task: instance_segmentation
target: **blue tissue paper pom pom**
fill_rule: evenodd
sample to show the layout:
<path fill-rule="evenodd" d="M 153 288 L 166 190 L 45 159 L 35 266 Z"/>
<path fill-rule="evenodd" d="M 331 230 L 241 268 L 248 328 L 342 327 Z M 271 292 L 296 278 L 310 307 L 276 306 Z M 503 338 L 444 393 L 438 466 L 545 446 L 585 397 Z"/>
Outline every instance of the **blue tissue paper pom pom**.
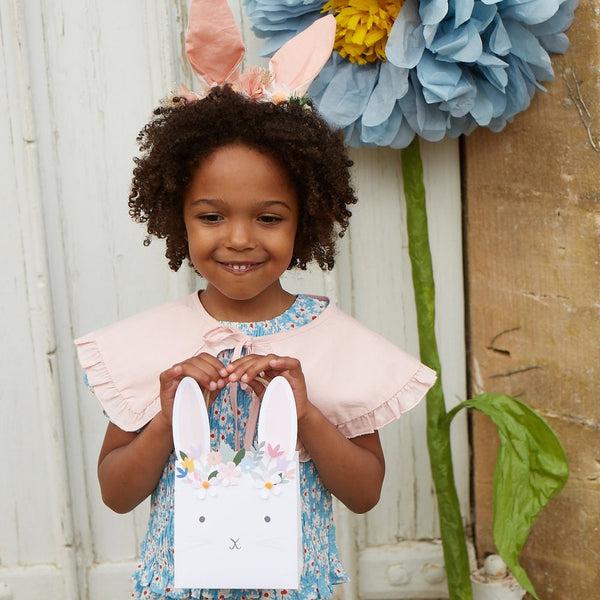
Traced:
<path fill-rule="evenodd" d="M 569 41 L 564 32 L 572 23 L 578 0 L 405 0 L 393 25 L 385 48 L 386 60 L 361 65 L 343 58 L 335 51 L 308 91 L 317 109 L 332 126 L 343 129 L 347 144 L 354 147 L 375 146 L 406 147 L 416 134 L 429 141 L 438 141 L 447 136 L 455 138 L 480 126 L 499 131 L 518 114 L 528 107 L 536 90 L 544 90 L 540 82 L 553 81 L 554 75 L 549 53 L 566 53 Z M 265 39 L 261 54 L 271 55 L 288 40 L 318 19 L 326 2 L 313 0 L 244 0 L 245 8 L 257 36 Z"/>

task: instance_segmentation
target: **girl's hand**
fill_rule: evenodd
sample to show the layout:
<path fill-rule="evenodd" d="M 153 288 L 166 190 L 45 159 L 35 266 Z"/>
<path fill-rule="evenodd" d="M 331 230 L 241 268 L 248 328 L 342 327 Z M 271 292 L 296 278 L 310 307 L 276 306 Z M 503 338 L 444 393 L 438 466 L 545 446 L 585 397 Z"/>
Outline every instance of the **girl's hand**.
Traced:
<path fill-rule="evenodd" d="M 271 354 L 265 356 L 250 354 L 233 361 L 226 367 L 227 375 L 227 383 L 239 381 L 248 385 L 261 398 L 265 388 L 263 384 L 255 378 L 260 377 L 269 381 L 279 375 L 285 377 L 289 382 L 295 397 L 298 422 L 302 419 L 312 406 L 308 400 L 304 375 L 299 360 L 289 357 L 282 357 Z"/>
<path fill-rule="evenodd" d="M 159 378 L 160 382 L 161 418 L 165 419 L 166 425 L 170 428 L 172 424 L 173 401 L 178 384 L 186 375 L 196 380 L 203 390 L 210 390 L 210 401 L 212 402 L 227 383 L 227 378 L 229 374 L 222 363 L 215 357 L 205 352 L 174 365 L 160 374 Z"/>

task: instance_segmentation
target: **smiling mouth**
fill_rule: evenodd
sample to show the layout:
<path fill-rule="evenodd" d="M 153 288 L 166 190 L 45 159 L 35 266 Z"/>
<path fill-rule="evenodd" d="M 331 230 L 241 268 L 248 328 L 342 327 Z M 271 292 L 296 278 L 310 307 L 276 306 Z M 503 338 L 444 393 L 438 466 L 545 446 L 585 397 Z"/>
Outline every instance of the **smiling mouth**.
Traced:
<path fill-rule="evenodd" d="M 260 265 L 260 263 L 224 263 L 224 262 L 220 264 L 225 268 L 235 273 L 244 273 L 250 271 L 254 269 Z"/>

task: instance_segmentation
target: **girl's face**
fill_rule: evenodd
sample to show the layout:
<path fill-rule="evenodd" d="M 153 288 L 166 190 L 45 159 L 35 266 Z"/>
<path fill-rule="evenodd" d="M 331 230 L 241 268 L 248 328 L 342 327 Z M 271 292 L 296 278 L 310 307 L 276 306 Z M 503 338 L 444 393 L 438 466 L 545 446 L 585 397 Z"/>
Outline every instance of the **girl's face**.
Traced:
<path fill-rule="evenodd" d="M 260 320 L 274 317 L 289 306 L 289 295 L 281 287 L 279 279 L 289 265 L 292 257 L 298 220 L 298 203 L 295 190 L 286 173 L 271 157 L 246 146 L 235 144 L 219 148 L 201 163 L 193 175 L 191 184 L 184 198 L 183 211 L 191 260 L 197 271 L 209 282 L 202 298 L 204 305 L 215 318 L 226 320 Z"/>

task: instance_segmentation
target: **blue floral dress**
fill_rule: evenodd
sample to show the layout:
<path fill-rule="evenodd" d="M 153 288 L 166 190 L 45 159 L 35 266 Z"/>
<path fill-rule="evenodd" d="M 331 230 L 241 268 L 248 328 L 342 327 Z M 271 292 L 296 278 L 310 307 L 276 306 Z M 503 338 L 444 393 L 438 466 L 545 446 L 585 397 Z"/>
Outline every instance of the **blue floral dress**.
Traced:
<path fill-rule="evenodd" d="M 175 599 L 224 600 L 251 600 L 275 598 L 285 598 L 291 600 L 313 600 L 330 597 L 333 585 L 345 582 L 348 578 L 340 563 L 335 538 L 331 496 L 322 483 L 312 461 L 300 462 L 300 478 L 304 563 L 299 590 L 232 590 L 182 589 L 173 587 L 173 496 L 175 469 L 175 455 L 171 454 L 158 484 L 152 495 L 148 528 L 141 550 L 141 562 L 133 575 L 134 590 L 130 598 L 152 600 Z M 317 317 L 327 304 L 326 300 L 299 295 L 292 306 L 283 314 L 269 321 L 249 323 L 228 323 L 250 336 L 262 336 L 301 327 Z M 216 450 L 221 441 L 234 446 L 235 420 L 231 407 L 229 389 L 225 387 L 209 411 L 212 450 Z M 237 424 L 243 437 L 249 414 L 251 395 L 238 385 L 237 396 Z M 226 365 L 231 358 L 233 350 L 225 350 L 217 357 Z"/>

